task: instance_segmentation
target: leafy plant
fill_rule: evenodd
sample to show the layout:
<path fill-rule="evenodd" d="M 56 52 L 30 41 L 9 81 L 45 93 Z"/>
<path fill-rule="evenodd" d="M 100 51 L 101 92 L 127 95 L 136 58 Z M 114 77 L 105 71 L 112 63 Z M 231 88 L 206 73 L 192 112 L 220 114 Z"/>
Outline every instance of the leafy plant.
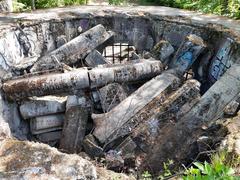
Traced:
<path fill-rule="evenodd" d="M 200 11 L 206 13 L 211 13 L 219 15 L 224 15 L 232 17 L 238 19 L 240 19 L 240 0 L 139 0 L 139 3 L 142 4 L 146 5 L 146 4 L 166 6 L 178 8 L 193 10 Z"/>
<path fill-rule="evenodd" d="M 112 5 L 122 5 L 120 4 L 124 3 L 124 0 L 108 0 L 109 4 Z"/>
<path fill-rule="evenodd" d="M 185 175 L 183 178 L 185 180 L 231 180 L 235 180 L 240 179 L 234 176 L 234 169 L 228 165 L 227 157 L 227 153 L 223 152 L 218 153 L 213 155 L 212 154 L 211 163 L 206 162 L 206 161 L 203 163 L 198 162 L 194 162 L 194 167 L 192 166 L 188 169 L 186 170 Z"/>
<path fill-rule="evenodd" d="M 168 160 L 168 162 L 164 162 L 163 165 L 164 170 L 162 174 L 159 174 L 161 175 L 157 178 L 161 180 L 162 180 L 166 178 L 167 177 L 171 176 L 172 174 L 172 173 L 169 168 L 169 166 L 173 165 L 173 160 Z"/>
<path fill-rule="evenodd" d="M 144 171 L 141 176 L 141 179 L 144 180 L 151 180 L 152 179 L 152 175 L 148 172 L 150 171 Z"/>

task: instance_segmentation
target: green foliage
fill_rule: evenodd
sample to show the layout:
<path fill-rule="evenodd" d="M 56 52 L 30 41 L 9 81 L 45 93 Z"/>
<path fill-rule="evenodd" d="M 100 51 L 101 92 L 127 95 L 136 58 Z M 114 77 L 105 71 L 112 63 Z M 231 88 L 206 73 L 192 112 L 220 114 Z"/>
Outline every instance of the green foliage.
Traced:
<path fill-rule="evenodd" d="M 219 15 L 224 15 L 232 17 L 238 19 L 240 19 L 240 0 L 139 0 L 140 3 L 143 4 L 159 5 L 185 9 L 200 11 L 206 13 L 211 13 Z"/>
<path fill-rule="evenodd" d="M 151 180 L 152 179 L 152 175 L 148 172 L 150 171 L 144 171 L 141 178 L 143 180 Z"/>
<path fill-rule="evenodd" d="M 14 0 L 13 3 L 13 11 L 15 12 L 19 12 L 27 10 L 27 6 L 25 4 L 18 2 L 16 1 L 18 0 Z"/>
<path fill-rule="evenodd" d="M 49 8 L 56 7 L 60 7 L 72 5 L 77 5 L 84 4 L 88 1 L 86 0 L 35 0 L 35 5 L 36 9 Z M 16 12 L 17 11 L 21 11 L 31 9 L 32 4 L 32 0 L 15 0 L 13 5 Z"/>
<path fill-rule="evenodd" d="M 124 0 L 108 0 L 108 3 L 111 5 L 120 5 L 124 3 Z"/>
<path fill-rule="evenodd" d="M 162 180 L 172 175 L 172 172 L 171 172 L 169 167 L 172 165 L 173 165 L 173 161 L 171 160 L 167 160 L 169 161 L 165 163 L 164 161 L 163 166 L 164 170 L 162 174 L 159 174 L 161 175 L 157 178 L 161 180 Z"/>
<path fill-rule="evenodd" d="M 186 170 L 185 175 L 183 178 L 185 180 L 210 180 L 214 179 L 221 180 L 235 180 L 240 179 L 234 176 L 234 172 L 233 168 L 228 165 L 229 163 L 227 153 L 223 152 L 219 152 L 221 153 L 214 154 L 211 159 L 211 163 L 209 163 L 205 161 L 204 163 L 196 162 L 193 163 L 195 167 L 190 167 L 190 168 Z M 232 165 L 234 165 L 237 161 L 233 163 Z"/>

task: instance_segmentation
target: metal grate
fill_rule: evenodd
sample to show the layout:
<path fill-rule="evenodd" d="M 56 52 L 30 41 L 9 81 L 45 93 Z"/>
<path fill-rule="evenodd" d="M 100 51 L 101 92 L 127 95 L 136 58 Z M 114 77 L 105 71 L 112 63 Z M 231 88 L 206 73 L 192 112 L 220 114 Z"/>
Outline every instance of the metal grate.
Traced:
<path fill-rule="evenodd" d="M 107 60 L 112 62 L 113 64 L 118 63 L 123 63 L 121 62 L 125 59 L 127 59 L 128 62 L 130 59 L 130 53 L 131 49 L 133 46 L 127 43 L 115 43 L 111 46 L 109 46 L 104 49 L 103 54 L 103 55 Z"/>

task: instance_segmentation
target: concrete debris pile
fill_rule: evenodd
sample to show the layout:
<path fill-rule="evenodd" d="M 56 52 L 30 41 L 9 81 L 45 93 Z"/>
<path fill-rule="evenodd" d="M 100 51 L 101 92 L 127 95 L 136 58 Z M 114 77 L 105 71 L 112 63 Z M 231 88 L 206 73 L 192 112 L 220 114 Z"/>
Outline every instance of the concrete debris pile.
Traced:
<path fill-rule="evenodd" d="M 21 102 L 19 107 L 22 118 L 29 122 L 32 136 L 36 141 L 44 142 L 57 147 L 61 150 L 68 153 L 79 153 L 83 151 L 93 158 L 104 157 L 108 168 L 115 170 L 122 170 L 125 166 L 142 169 L 149 168 L 155 172 L 161 170 L 161 165 L 169 159 L 174 159 L 178 164 L 186 157 L 190 146 L 195 142 L 202 126 L 220 115 L 224 108 L 226 113 L 236 113 L 229 110 L 239 106 L 239 103 L 229 104 L 229 108 L 225 108 L 240 90 L 240 82 L 235 72 L 240 70 L 238 65 L 232 68 L 211 88 L 201 98 L 200 91 L 200 83 L 193 79 L 184 80 L 184 76 L 191 68 L 195 61 L 204 59 L 208 61 L 212 55 L 205 52 L 207 48 L 201 37 L 193 34 L 188 35 L 176 51 L 168 41 L 162 40 L 156 44 L 152 51 L 139 55 L 134 47 L 128 46 L 131 50 L 121 49 L 114 52 L 115 61 L 109 60 L 108 55 L 104 56 L 102 49 L 106 48 L 112 42 L 113 32 L 108 32 L 102 25 L 98 25 L 66 43 L 60 43 L 59 47 L 31 64 L 19 66 L 22 70 L 27 67 L 30 73 L 9 79 L 4 82 L 2 87 L 7 99 Z M 222 96 L 227 92 L 228 96 Z"/>

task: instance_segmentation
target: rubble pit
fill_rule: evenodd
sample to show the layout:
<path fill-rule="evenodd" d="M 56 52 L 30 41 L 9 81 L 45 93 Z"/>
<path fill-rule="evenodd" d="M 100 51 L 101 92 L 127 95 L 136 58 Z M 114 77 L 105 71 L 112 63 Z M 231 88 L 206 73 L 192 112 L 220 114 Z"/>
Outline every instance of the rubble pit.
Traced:
<path fill-rule="evenodd" d="M 130 84 L 123 82 L 123 76 L 120 83 L 103 84 L 83 90 L 75 90 L 62 93 L 51 91 L 44 97 L 26 97 L 18 99 L 22 94 L 9 98 L 5 91 L 1 91 L 1 105 L 0 109 L 2 128 L 9 126 L 12 137 L 21 140 L 42 142 L 54 146 L 67 153 L 79 153 L 84 150 L 92 158 L 104 156 L 109 161 L 108 168 L 115 170 L 123 169 L 122 160 L 132 168 L 132 161 L 136 161 L 141 164 L 139 169 L 150 169 L 156 172 L 161 170 L 161 164 L 168 158 L 174 159 L 177 163 L 189 163 L 191 158 L 197 154 L 195 146 L 187 147 L 188 145 L 193 144 L 201 134 L 199 127 L 215 121 L 212 120 L 222 116 L 224 107 L 237 98 L 240 91 L 239 71 L 240 43 L 239 21 L 233 21 L 234 27 L 231 28 L 231 23 L 226 25 L 227 19 L 223 19 L 221 25 L 220 22 L 212 23 L 209 19 L 220 17 L 215 16 L 211 17 L 182 11 L 178 13 L 176 9 L 158 7 L 146 8 L 102 8 L 92 7 L 38 11 L 34 14 L 27 13 L 21 14 L 10 14 L 2 18 L 0 37 L 0 70 L 2 81 L 2 86 L 11 79 L 28 78 L 35 72 L 31 71 L 32 66 L 39 58 L 44 57 L 99 24 L 115 34 L 89 52 L 83 48 L 83 55 L 70 57 L 73 61 L 65 67 L 60 63 L 58 57 L 51 70 L 43 71 L 35 77 L 43 74 L 66 73 L 78 68 L 87 67 L 86 71 L 94 71 L 94 58 L 98 57 L 100 67 L 107 67 L 113 64 L 124 64 L 141 59 L 140 63 L 144 63 L 144 59 L 151 61 L 151 57 L 158 61 L 159 55 L 153 54 L 158 51 L 156 44 L 163 40 L 171 45 L 174 51 L 168 58 L 168 62 L 173 58 L 186 40 L 186 36 L 193 35 L 203 38 L 205 48 L 198 56 L 196 60 L 186 72 L 179 78 L 164 72 L 172 65 L 163 63 L 165 67 L 159 66 L 157 62 L 150 67 L 158 67 L 153 76 L 157 78 L 150 81 L 151 77 L 146 75 Z M 153 99 L 144 105 L 131 119 L 129 126 L 124 122 L 116 134 L 105 137 L 102 133 L 101 128 L 110 128 L 115 125 L 112 119 L 118 117 L 118 112 L 113 112 L 121 101 L 123 111 L 125 99 L 138 93 L 144 97 L 144 89 L 160 91 L 163 85 L 156 85 L 164 79 L 165 88 L 161 94 L 156 94 Z M 75 133 L 83 130 L 75 129 L 71 125 L 84 129 L 80 139 L 74 139 Z M 192 142 L 184 143 L 188 135 L 194 137 Z M 131 154 L 138 145 L 138 157 Z M 199 86 L 194 80 L 185 80 L 194 78 L 200 82 L 200 93 L 197 87 Z M 123 157 L 116 153 L 121 151 L 126 153 Z M 65 125 L 64 118 L 72 119 Z M 159 156 L 159 152 L 165 152 L 163 157 Z M 203 20 L 196 20 L 196 16 L 200 16 Z M 103 113 L 107 113 L 110 117 L 105 117 Z M 150 128 L 145 134 L 144 128 Z M 183 136 L 181 142 L 177 137 Z M 176 150 L 184 148 L 181 153 Z M 167 11 L 176 12 L 170 15 Z M 157 119 L 162 119 L 164 123 L 158 121 Z M 196 135 L 190 134 L 196 130 Z M 143 163 L 149 158 L 149 163 Z M 171 123 L 164 124 L 166 120 Z M 139 135 L 140 130 L 144 135 Z M 173 144 L 167 143 L 168 139 Z M 187 81 L 184 85 L 181 81 Z M 234 86 L 231 90 L 228 86 Z M 170 112 L 164 114 L 165 110 Z M 87 42 L 85 46 L 90 46 Z M 224 73 L 230 69 L 229 73 Z M 159 167 L 155 166 L 159 163 Z"/>

